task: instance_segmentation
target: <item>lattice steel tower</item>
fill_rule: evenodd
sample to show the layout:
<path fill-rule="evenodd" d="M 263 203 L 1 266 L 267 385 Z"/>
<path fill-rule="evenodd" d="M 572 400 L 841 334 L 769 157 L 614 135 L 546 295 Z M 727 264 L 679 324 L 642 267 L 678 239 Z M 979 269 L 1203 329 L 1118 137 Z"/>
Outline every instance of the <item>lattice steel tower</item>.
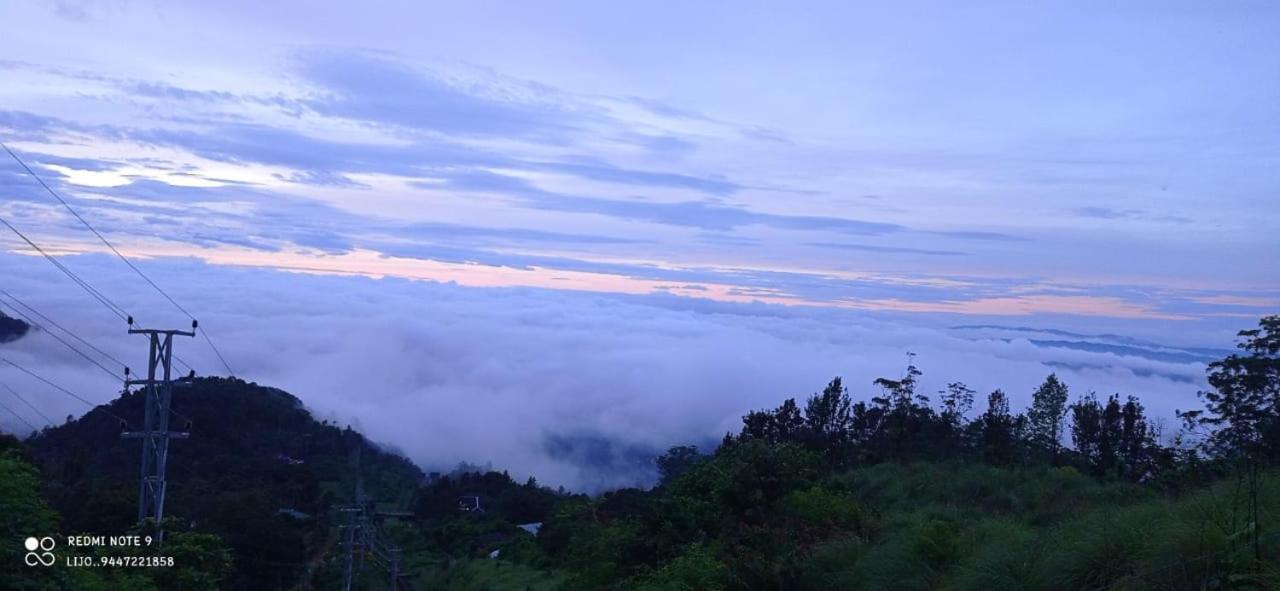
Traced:
<path fill-rule="evenodd" d="M 190 385 L 191 376 L 176 380 L 172 379 L 173 337 L 177 335 L 194 337 L 198 324 L 193 321 L 191 331 L 173 330 L 133 329 L 131 317 L 129 334 L 143 334 L 149 336 L 150 348 L 147 378 L 142 380 L 129 380 L 127 367 L 125 386 L 145 386 L 144 425 L 142 432 L 123 432 L 121 437 L 143 440 L 138 509 L 138 520 L 155 519 L 157 528 L 164 516 L 167 458 L 170 439 L 186 439 L 190 435 L 186 432 L 173 432 L 169 430 L 170 409 L 174 384 Z M 163 530 L 157 531 L 157 539 L 163 539 Z"/>

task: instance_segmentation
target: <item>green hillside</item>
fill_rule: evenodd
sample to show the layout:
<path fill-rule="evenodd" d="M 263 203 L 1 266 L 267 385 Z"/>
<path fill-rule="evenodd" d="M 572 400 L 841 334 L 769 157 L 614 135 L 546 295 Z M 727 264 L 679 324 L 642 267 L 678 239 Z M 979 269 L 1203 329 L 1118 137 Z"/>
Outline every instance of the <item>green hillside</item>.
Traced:
<path fill-rule="evenodd" d="M 190 439 L 171 442 L 166 513 L 181 519 L 182 527 L 219 535 L 230 549 L 235 563 L 230 588 L 287 589 L 303 581 L 308 567 L 332 537 L 334 506 L 351 502 L 355 486 L 357 449 L 366 490 L 375 498 L 409 504 L 423 475 L 404 458 L 382 450 L 355 431 L 314 419 L 296 397 L 279 390 L 233 379 L 200 378 L 191 386 L 174 390 L 172 428 L 190 430 Z M 120 438 L 121 425 L 114 415 L 141 423 L 143 393 L 134 391 L 67 424 L 41 432 L 25 443 L 43 470 L 45 497 L 62 518 L 63 532 L 120 534 L 133 525 L 136 514 L 140 442 Z"/>

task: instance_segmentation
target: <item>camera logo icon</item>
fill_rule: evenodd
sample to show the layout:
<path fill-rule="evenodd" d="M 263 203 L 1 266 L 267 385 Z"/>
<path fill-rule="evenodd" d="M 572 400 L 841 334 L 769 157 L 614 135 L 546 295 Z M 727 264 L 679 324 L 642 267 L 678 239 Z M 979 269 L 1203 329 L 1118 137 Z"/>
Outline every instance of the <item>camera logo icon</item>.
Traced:
<path fill-rule="evenodd" d="M 52 551 L 56 545 L 55 540 L 51 537 L 44 537 L 40 538 L 32 537 L 27 537 L 24 544 L 27 551 L 24 560 L 26 565 L 31 566 L 52 566 L 55 561 L 55 557 Z"/>

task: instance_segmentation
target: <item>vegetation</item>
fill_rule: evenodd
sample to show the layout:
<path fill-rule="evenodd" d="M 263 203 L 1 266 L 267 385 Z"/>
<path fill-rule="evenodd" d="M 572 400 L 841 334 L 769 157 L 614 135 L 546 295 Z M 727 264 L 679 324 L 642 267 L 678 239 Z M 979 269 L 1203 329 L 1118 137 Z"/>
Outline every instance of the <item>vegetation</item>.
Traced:
<path fill-rule="evenodd" d="M 22 320 L 8 316 L 0 311 L 0 343 L 10 342 L 22 337 L 29 331 L 30 327 L 27 323 Z"/>
<path fill-rule="evenodd" d="M 22 591 L 76 589 L 93 590 L 131 589 L 136 590 L 180 589 L 196 591 L 212 591 L 220 588 L 230 570 L 230 554 L 217 536 L 171 529 L 165 553 L 175 558 L 174 568 L 126 569 L 71 568 L 65 560 L 75 557 L 90 559 L 108 556 L 123 556 L 137 553 L 123 548 L 96 548 L 86 552 L 78 552 L 74 549 L 60 548 L 57 561 L 48 566 L 22 568 L 26 549 L 19 543 L 5 544 L 0 550 L 0 561 L 13 567 L 0 570 L 0 589 Z M 39 495 L 39 473 L 15 440 L 6 436 L 0 436 L 0 517 L 0 534 L 5 540 L 18 541 L 31 537 L 54 537 L 58 532 L 58 516 Z M 134 527 L 113 534 L 144 533 Z M 55 536 L 55 544 L 63 539 Z"/>
<path fill-rule="evenodd" d="M 727 435 L 719 448 L 705 456 L 688 447 L 675 447 L 657 462 L 664 479 L 652 490 L 620 490 L 595 498 L 564 498 L 538 534 L 536 550 L 524 563 L 567 578 L 566 589 L 1280 589 L 1280 475 L 1277 452 L 1280 405 L 1280 318 L 1268 317 L 1257 330 L 1241 331 L 1241 352 L 1211 366 L 1204 410 L 1183 413 L 1189 431 L 1174 446 L 1164 446 L 1137 398 L 1086 393 L 1072 401 L 1068 386 L 1053 374 L 1036 390 L 1026 414 L 1013 414 L 1003 391 L 991 392 L 984 410 L 969 419 L 976 392 L 956 382 L 939 392 L 937 405 L 917 389 L 920 371 L 912 357 L 902 377 L 875 380 L 879 395 L 856 402 L 839 378 L 802 402 L 790 398 L 775 408 L 747 413 L 740 432 Z"/>
<path fill-rule="evenodd" d="M 984 396 L 956 381 L 931 397 L 919 391 L 920 370 L 911 356 L 902 376 L 875 380 L 876 395 L 857 401 L 839 377 L 805 400 L 788 399 L 772 409 L 754 411 L 710 453 L 679 445 L 655 461 L 662 480 L 650 489 L 621 489 L 591 498 L 468 468 L 428 479 L 398 456 L 377 450 L 355 432 L 316 421 L 288 394 L 232 380 L 203 380 L 176 401 L 199 436 L 174 444 L 172 514 L 166 551 L 184 552 L 184 568 L 164 573 L 73 569 L 19 572 L 0 582 L 4 589 L 241 589 L 335 588 L 342 577 L 333 507 L 350 501 L 356 454 L 370 495 L 415 515 L 381 522 L 379 531 L 403 550 L 407 586 L 424 589 L 473 590 L 1004 589 L 1280 589 L 1280 317 L 1267 317 L 1256 330 L 1241 331 L 1240 352 L 1211 365 L 1202 409 L 1181 413 L 1186 429 L 1171 441 L 1157 432 L 1139 400 L 1128 395 L 1075 394 L 1054 374 L 1036 389 L 1026 413 L 1015 413 L 1000 389 Z M 136 447 L 104 444 L 120 429 L 106 412 L 98 411 L 39 434 L 23 444 L 7 439 L 0 446 L 0 524 L 8 534 L 56 526 L 61 511 L 61 531 L 117 533 L 131 527 Z M 356 577 L 356 588 L 385 588 L 385 574 L 370 565 Z M 138 394 L 126 394 L 109 408 L 122 416 L 137 416 Z M 479 497 L 483 511 L 459 511 L 462 498 Z M 301 520 L 278 513 L 283 506 L 306 514 Z"/>
<path fill-rule="evenodd" d="M 295 396 L 234 379 L 200 378 L 190 387 L 175 390 L 173 428 L 192 431 L 191 437 L 171 443 L 166 513 L 182 518 L 165 525 L 186 532 L 215 536 L 229 550 L 232 566 L 224 582 L 227 589 L 289 589 L 307 581 L 317 557 L 331 548 L 336 537 L 333 507 L 350 501 L 356 486 L 356 459 L 358 455 L 365 487 L 373 497 L 408 507 L 423 476 L 419 470 L 401 457 L 380 449 L 353 430 L 314 419 Z M 136 514 L 139 442 L 121 439 L 119 417 L 142 417 L 143 393 L 133 391 L 62 426 L 44 430 L 25 443 L 44 471 L 44 496 L 61 517 L 63 531 L 68 533 L 118 535 L 133 527 Z"/>

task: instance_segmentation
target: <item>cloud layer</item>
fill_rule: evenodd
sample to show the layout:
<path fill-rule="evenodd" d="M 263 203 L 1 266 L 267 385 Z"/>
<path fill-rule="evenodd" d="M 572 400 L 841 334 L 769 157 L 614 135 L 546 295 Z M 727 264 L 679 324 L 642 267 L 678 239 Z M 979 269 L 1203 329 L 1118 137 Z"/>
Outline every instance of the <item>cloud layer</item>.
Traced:
<path fill-rule="evenodd" d="M 899 375 L 911 350 L 925 372 L 923 391 L 931 392 L 956 379 L 984 392 L 1001 386 L 1020 406 L 1049 371 L 1058 371 L 1078 395 L 1091 390 L 1139 394 L 1155 415 L 1171 422 L 1173 409 L 1193 406 L 1207 354 L 1118 339 L 990 327 L 951 327 L 873 318 L 855 312 L 743 304 L 721 304 L 683 297 L 658 298 L 514 288 L 472 288 L 439 283 L 217 267 L 189 261 L 147 261 L 153 276 L 168 281 L 176 297 L 199 312 L 239 376 L 294 392 L 319 416 L 358 427 L 428 468 L 447 469 L 461 461 L 497 466 L 550 483 L 588 489 L 644 482 L 652 473 L 635 469 L 636 458 L 676 444 L 714 442 L 747 411 L 817 391 L 831 376 L 842 375 L 860 399 L 879 393 L 870 384 L 875 377 Z M 126 363 L 141 365 L 144 347 L 38 259 L 5 255 L 6 281 L 12 291 Z M 0 352 L 94 401 L 108 400 L 119 385 L 42 333 L 0 347 Z M 146 323 L 181 322 L 177 314 L 159 314 L 163 303 L 107 272 L 113 265 L 107 257 L 91 256 L 66 261 Z M 10 368 L 0 368 L 0 378 L 22 391 L 52 417 L 83 412 L 83 406 Z M 219 373 L 220 364 L 202 342 L 182 340 L 177 353 L 201 372 Z M 0 425 L 19 427 L 11 417 Z"/>

